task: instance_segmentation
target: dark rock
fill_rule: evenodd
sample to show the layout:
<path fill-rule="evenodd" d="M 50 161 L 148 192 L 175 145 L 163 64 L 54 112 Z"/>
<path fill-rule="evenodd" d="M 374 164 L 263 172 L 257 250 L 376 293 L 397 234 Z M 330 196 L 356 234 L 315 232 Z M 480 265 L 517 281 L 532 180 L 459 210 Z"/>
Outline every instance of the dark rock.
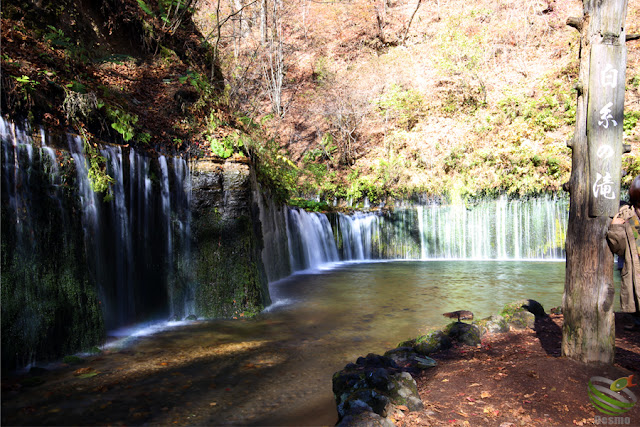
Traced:
<path fill-rule="evenodd" d="M 339 427 L 347 427 L 351 426 L 364 427 L 392 427 L 396 425 L 387 418 L 384 418 L 374 412 L 368 411 L 363 411 L 359 412 L 350 413 L 341 419 L 341 421 L 336 425 Z"/>
<path fill-rule="evenodd" d="M 468 324 L 460 322 L 456 322 L 449 324 L 445 331 L 451 339 L 467 345 L 475 346 L 481 343 L 480 336 L 481 336 L 480 329 L 478 326 L 472 324 Z"/>
<path fill-rule="evenodd" d="M 416 384 L 410 374 L 406 372 L 399 372 L 400 368 L 391 357 L 370 354 L 365 357 L 360 357 L 355 364 L 349 364 L 341 371 L 334 374 L 333 379 L 333 390 L 336 401 L 338 413 L 341 419 L 341 425 L 355 425 L 361 422 L 372 422 L 374 426 L 387 424 L 376 424 L 396 410 L 395 405 L 406 405 L 411 411 L 423 409 L 423 404 L 419 397 Z M 410 348 L 392 351 L 389 355 L 394 356 L 401 355 L 403 351 L 412 358 L 412 363 L 417 364 L 419 358 L 424 366 L 431 366 L 428 358 L 420 357 Z M 377 414 L 378 418 L 366 413 Z"/>
<path fill-rule="evenodd" d="M 393 408 L 390 399 L 386 396 L 375 390 L 369 389 L 362 389 L 356 391 L 347 397 L 343 402 L 338 405 L 338 412 L 341 417 L 351 412 L 370 411 L 374 412 L 382 417 L 386 417 Z"/>
<path fill-rule="evenodd" d="M 390 358 L 399 365 L 405 366 L 409 368 L 426 369 L 437 365 L 436 361 L 428 357 L 419 355 L 412 347 L 399 347 L 386 352 L 385 356 Z"/>
<path fill-rule="evenodd" d="M 377 368 L 372 371 L 366 373 L 366 378 L 367 384 L 371 387 L 377 389 L 384 390 L 389 382 L 389 373 L 386 369 L 382 368 Z"/>
<path fill-rule="evenodd" d="M 185 320 L 192 321 L 197 320 L 197 316 L 193 314 L 188 315 L 185 319 Z"/>
<path fill-rule="evenodd" d="M 332 381 L 333 385 L 332 389 L 337 401 L 340 401 L 345 393 L 350 394 L 354 389 L 359 388 L 358 385 L 362 386 L 366 385 L 365 377 L 365 373 L 361 372 L 346 372 L 344 370 L 335 373 Z"/>
<path fill-rule="evenodd" d="M 356 362 L 356 365 L 367 368 L 374 368 L 378 367 L 387 368 L 398 368 L 397 364 L 394 361 L 387 357 L 371 353 L 364 357 L 359 357 Z"/>
<path fill-rule="evenodd" d="M 415 350 L 411 347 L 399 347 L 385 352 L 384 356 L 389 358 L 393 360 L 396 364 L 400 365 L 404 365 L 411 362 L 418 355 Z"/>
<path fill-rule="evenodd" d="M 415 339 L 413 347 L 418 354 L 427 355 L 450 348 L 452 344 L 450 337 L 441 331 L 436 331 L 429 334 L 421 336 Z"/>
<path fill-rule="evenodd" d="M 410 353 L 415 353 L 415 351 L 413 347 L 413 345 L 409 346 L 399 346 L 386 352 L 385 352 L 384 356 L 387 357 L 394 359 L 394 355 L 398 354 L 403 355 Z"/>
<path fill-rule="evenodd" d="M 252 199 L 256 182 L 255 173 L 248 164 L 229 161 L 223 163 L 209 160 L 199 160 L 192 167 L 192 197 L 191 201 L 193 245 L 192 250 L 195 288 L 194 293 L 195 310 L 198 316 L 208 318 L 231 318 L 239 315 L 250 316 L 258 313 L 270 303 L 267 278 L 261 252 L 263 246 L 262 231 L 257 204 Z"/>

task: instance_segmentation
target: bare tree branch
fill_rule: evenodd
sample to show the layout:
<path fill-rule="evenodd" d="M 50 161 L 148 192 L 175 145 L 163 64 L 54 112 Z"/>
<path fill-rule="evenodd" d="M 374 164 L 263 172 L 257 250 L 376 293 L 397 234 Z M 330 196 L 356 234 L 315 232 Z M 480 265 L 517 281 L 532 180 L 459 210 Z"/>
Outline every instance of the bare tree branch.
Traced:
<path fill-rule="evenodd" d="M 408 35 L 409 29 L 416 14 L 422 2 L 422 0 L 418 0 L 416 7 L 412 14 L 405 30 L 405 32 L 401 43 L 404 44 L 406 41 Z"/>

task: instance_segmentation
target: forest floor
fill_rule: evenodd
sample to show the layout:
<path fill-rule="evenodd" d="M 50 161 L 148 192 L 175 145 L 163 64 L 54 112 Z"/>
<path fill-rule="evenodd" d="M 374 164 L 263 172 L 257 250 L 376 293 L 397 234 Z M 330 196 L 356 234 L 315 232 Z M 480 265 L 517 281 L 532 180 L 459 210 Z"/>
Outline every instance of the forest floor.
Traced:
<path fill-rule="evenodd" d="M 46 371 L 42 370 L 23 375 L 2 377 L 2 425 L 333 425 L 338 419 L 329 389 L 315 397 L 303 389 L 312 387 L 309 371 L 292 374 L 284 364 L 279 367 L 277 359 L 291 342 L 266 344 L 267 336 L 277 334 L 277 329 L 264 330 L 266 341 L 226 342 L 205 342 L 206 322 L 163 334 L 153 347 L 143 341 L 126 350 L 108 352 L 86 359 L 82 365 L 66 365 Z M 592 425 L 599 414 L 590 403 L 587 393 L 587 383 L 592 376 L 600 376 L 613 380 L 634 374 L 634 385 L 640 378 L 640 331 L 626 331 L 619 316 L 616 328 L 616 360 L 613 366 L 588 366 L 560 356 L 562 316 L 552 315 L 536 323 L 535 328 L 485 336 L 479 348 L 461 346 L 433 355 L 439 365 L 416 376 L 418 388 L 426 409 L 418 412 L 397 413 L 395 421 L 400 426 L 558 426 Z M 640 426 L 640 404 L 625 414 L 630 425 Z M 219 338 L 231 331 L 232 325 L 224 323 L 215 326 Z M 185 350 L 184 340 L 194 337 L 199 336 L 200 345 L 193 344 Z M 276 386 L 262 384 L 274 376 L 284 380 Z M 640 388 L 631 388 L 632 393 L 640 394 Z M 303 395 L 304 400 L 299 400 L 292 393 Z"/>
<path fill-rule="evenodd" d="M 596 411 L 588 398 L 587 385 L 590 377 L 599 376 L 614 380 L 634 374 L 634 385 L 640 377 L 640 330 L 627 330 L 621 315 L 616 315 L 616 353 L 614 366 L 590 366 L 561 356 L 562 325 L 563 317 L 555 314 L 536 322 L 535 329 L 513 330 L 504 334 L 493 334 L 484 337 L 480 348 L 457 347 L 433 356 L 439 363 L 434 369 L 425 371 L 416 378 L 420 395 L 425 405 L 425 411 L 407 413 L 396 422 L 401 426 L 551 426 L 595 425 L 597 416 L 607 416 Z M 637 405 L 624 415 L 632 426 L 640 426 L 640 407 Z M 633 394 L 640 395 L 640 388 L 631 388 Z"/>

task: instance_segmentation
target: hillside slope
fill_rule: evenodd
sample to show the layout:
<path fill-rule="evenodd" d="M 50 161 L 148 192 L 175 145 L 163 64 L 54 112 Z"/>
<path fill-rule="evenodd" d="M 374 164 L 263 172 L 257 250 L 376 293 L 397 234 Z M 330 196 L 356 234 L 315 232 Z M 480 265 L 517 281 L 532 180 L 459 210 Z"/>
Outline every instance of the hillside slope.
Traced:
<path fill-rule="evenodd" d="M 218 16 L 234 16 L 221 27 L 220 49 L 227 90 L 236 109 L 266 118 L 267 127 L 302 170 L 300 182 L 307 196 L 380 199 L 420 192 L 454 199 L 503 193 L 521 196 L 558 190 L 569 177 L 570 150 L 566 147 L 575 119 L 579 34 L 565 24 L 567 17 L 581 15 L 581 1 L 551 2 L 534 0 L 501 2 L 449 0 L 419 3 L 414 0 L 331 2 L 297 0 L 280 2 L 278 8 L 266 9 L 271 25 L 265 39 L 260 21 L 265 2 L 221 10 Z M 635 126 L 640 116 L 640 42 L 629 42 L 625 128 L 625 141 L 633 146 L 633 155 L 625 157 L 626 182 L 639 171 L 640 130 Z M 281 52 L 283 75 L 280 108 L 274 108 L 274 85 L 265 85 Z M 214 28 L 211 11 L 221 4 L 211 0 L 202 0 L 196 21 L 206 32 Z M 640 0 L 629 0 L 627 33 L 640 33 Z"/>
<path fill-rule="evenodd" d="M 438 0 L 427 3 L 415 0 L 328 2 L 312 0 L 236 0 L 224 3 L 218 0 L 185 0 L 26 1 L 13 0 L 2 3 L 2 114 L 81 133 L 91 141 L 114 141 L 148 151 L 195 157 L 246 155 L 258 166 L 259 177 L 283 199 L 295 197 L 362 201 L 366 196 L 371 202 L 420 195 L 458 200 L 506 193 L 515 197 L 557 191 L 569 177 L 570 151 L 566 146 L 575 121 L 578 33 L 565 25 L 567 17 L 581 14 L 580 1 L 552 2 L 541 0 L 491 2 L 487 1 Z M 640 41 L 628 42 L 627 92 L 625 110 L 625 138 L 634 150 L 623 161 L 626 174 L 623 185 L 640 172 L 640 127 Z M 640 33 L 640 0 L 629 0 L 627 33 Z"/>

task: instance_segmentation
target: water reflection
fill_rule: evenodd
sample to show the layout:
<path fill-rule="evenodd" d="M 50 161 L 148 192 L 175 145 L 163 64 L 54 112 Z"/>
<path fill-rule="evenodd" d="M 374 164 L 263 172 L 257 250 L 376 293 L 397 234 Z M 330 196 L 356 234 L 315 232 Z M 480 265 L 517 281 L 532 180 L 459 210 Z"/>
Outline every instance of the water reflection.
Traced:
<path fill-rule="evenodd" d="M 140 340 L 134 350 L 140 354 L 185 355 L 184 363 L 188 366 L 197 358 L 197 368 L 183 370 L 197 382 L 204 372 L 222 386 L 200 390 L 202 402 L 220 402 L 213 407 L 203 403 L 203 424 L 304 425 L 333 424 L 338 420 L 331 389 L 332 374 L 357 358 L 371 352 L 380 354 L 404 340 L 445 325 L 448 320 L 441 313 L 461 309 L 472 310 L 478 319 L 499 312 L 504 304 L 521 299 L 536 299 L 547 309 L 561 305 L 564 282 L 564 262 L 449 261 L 402 261 L 394 262 L 348 263 L 320 274 L 298 274 L 270 285 L 274 307 L 254 319 L 239 321 L 209 321 L 172 329 Z M 224 356 L 224 348 L 243 351 Z M 140 363 L 150 363 L 146 355 Z M 159 418 L 154 420 L 160 423 L 168 420 Z"/>
<path fill-rule="evenodd" d="M 456 261 L 430 261 L 424 262 L 403 261 L 375 263 L 347 264 L 325 274 L 299 274 L 273 284 L 272 289 L 275 302 L 288 299 L 296 303 L 279 307 L 294 312 L 304 312 L 306 316 L 322 314 L 339 320 L 346 327 L 360 321 L 364 316 L 368 316 L 367 321 L 375 331 L 376 341 L 387 341 L 391 338 L 385 330 L 392 329 L 399 335 L 414 335 L 424 329 L 441 326 L 446 320 L 441 316 L 444 312 L 462 309 L 474 311 L 476 318 L 485 317 L 500 311 L 504 304 L 520 299 L 532 298 L 540 302 L 547 309 L 561 304 L 564 281 L 564 263 L 558 262 Z"/>
<path fill-rule="evenodd" d="M 275 305 L 270 312 L 263 314 L 265 321 L 277 321 L 280 333 L 287 336 L 288 350 L 297 356 L 288 360 L 286 368 L 294 372 L 304 372 L 309 381 L 303 388 L 311 390 L 313 396 L 324 403 L 331 398 L 331 375 L 345 364 L 371 352 L 381 353 L 395 346 L 401 341 L 443 326 L 448 322 L 441 313 L 461 309 L 472 310 L 478 319 L 499 312 L 504 304 L 521 299 L 536 299 L 547 309 L 561 305 L 564 282 L 564 262 L 452 261 L 395 261 L 388 262 L 346 263 L 330 271 L 319 274 L 297 274 L 273 284 L 271 290 Z M 318 414 L 300 413 L 284 423 L 299 424 L 314 423 Z M 328 408 L 331 412 L 335 417 L 335 408 Z"/>

